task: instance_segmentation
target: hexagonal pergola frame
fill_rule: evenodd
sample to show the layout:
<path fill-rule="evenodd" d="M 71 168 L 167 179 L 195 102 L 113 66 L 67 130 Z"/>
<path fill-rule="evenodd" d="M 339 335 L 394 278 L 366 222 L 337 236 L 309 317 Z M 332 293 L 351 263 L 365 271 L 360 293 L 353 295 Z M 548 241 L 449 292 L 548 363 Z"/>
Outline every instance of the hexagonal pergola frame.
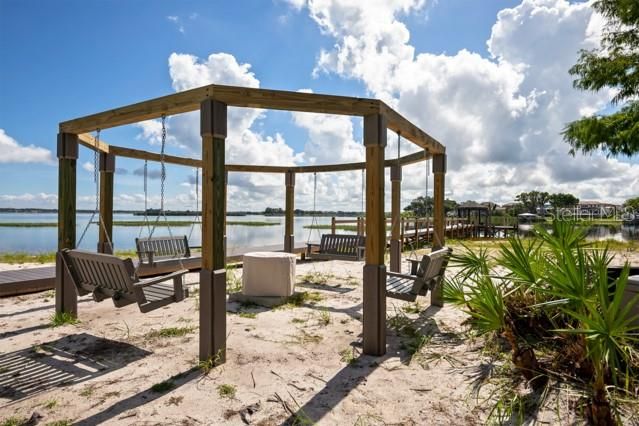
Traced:
<path fill-rule="evenodd" d="M 286 251 L 292 251 L 295 174 L 366 169 L 366 258 L 363 273 L 363 352 L 372 355 L 383 355 L 386 350 L 386 310 L 384 253 L 386 245 L 386 225 L 384 213 L 384 167 L 391 167 L 393 227 L 391 233 L 391 270 L 398 270 L 401 257 L 398 220 L 400 213 L 401 167 L 433 157 L 434 191 L 434 249 L 442 247 L 444 242 L 444 187 L 446 168 L 446 155 L 444 146 L 380 100 L 219 85 L 209 85 L 60 123 L 58 138 L 59 178 L 59 226 L 58 251 L 76 246 L 76 167 L 79 143 L 100 153 L 100 208 L 102 224 L 99 234 L 98 251 L 107 252 L 112 231 L 113 203 L 113 176 L 116 156 L 158 161 L 161 155 L 140 150 L 115 146 L 96 140 L 86 132 L 129 124 L 170 115 L 200 110 L 202 145 L 202 160 L 165 155 L 164 162 L 202 168 L 202 268 L 200 272 L 200 333 L 199 358 L 224 362 L 226 347 L 226 297 L 225 256 L 226 172 L 258 172 L 281 173 L 285 175 L 286 205 L 284 246 Z M 225 165 L 225 141 L 227 134 L 227 106 L 360 116 L 364 119 L 363 137 L 366 153 L 366 162 L 315 166 Z M 56 265 L 56 312 L 67 312 L 77 315 L 77 296 L 75 288 L 66 275 L 59 256 Z M 398 159 L 384 160 L 388 129 L 397 132 L 424 150 Z M 442 306 L 441 289 L 436 289 L 431 295 L 431 303 Z"/>

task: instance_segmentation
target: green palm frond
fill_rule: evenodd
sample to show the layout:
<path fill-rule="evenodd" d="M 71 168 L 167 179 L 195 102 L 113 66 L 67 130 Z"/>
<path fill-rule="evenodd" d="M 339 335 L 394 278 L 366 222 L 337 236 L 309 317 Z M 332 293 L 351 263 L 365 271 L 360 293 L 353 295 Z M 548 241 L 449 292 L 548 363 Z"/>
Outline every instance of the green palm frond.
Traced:
<path fill-rule="evenodd" d="M 458 253 L 454 253 L 451 257 L 449 263 L 450 266 L 460 268 L 458 275 L 468 278 L 469 277 L 480 275 L 488 275 L 490 271 L 490 258 L 488 254 L 488 250 L 484 247 L 480 247 L 476 252 L 463 244 L 462 245 L 464 249 Z"/>

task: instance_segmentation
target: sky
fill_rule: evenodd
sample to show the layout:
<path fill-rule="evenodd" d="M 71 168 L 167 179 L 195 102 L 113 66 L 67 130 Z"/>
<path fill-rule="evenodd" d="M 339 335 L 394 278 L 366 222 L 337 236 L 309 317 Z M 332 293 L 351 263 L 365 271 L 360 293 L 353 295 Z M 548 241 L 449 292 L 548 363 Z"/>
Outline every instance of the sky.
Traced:
<path fill-rule="evenodd" d="M 568 70 L 576 61 L 579 50 L 598 47 L 603 21 L 586 2 L 557 0 L 244 0 L 240 1 L 152 0 L 0 0 L 0 207 L 57 207 L 56 137 L 58 122 L 212 83 L 377 98 L 383 100 L 448 147 L 447 198 L 508 203 L 521 191 L 571 192 L 583 200 L 621 201 L 639 195 L 639 161 L 635 158 L 608 158 L 600 153 L 571 156 L 560 134 L 567 122 L 609 109 L 610 92 L 591 93 L 574 90 Z M 339 116 L 230 108 L 226 152 L 227 164 L 306 165 L 363 161 L 362 119 Z M 255 210 L 284 206 L 284 177 L 280 175 L 233 173 L 229 176 L 228 210 Z M 317 174 L 317 210 L 360 210 L 362 195 L 361 172 Z M 117 158 L 114 206 L 119 209 L 141 209 L 144 204 L 143 161 Z M 167 117 L 167 153 L 198 158 L 200 154 L 199 118 L 196 112 Z M 112 144 L 159 152 L 161 122 L 154 120 L 102 131 L 100 138 Z M 165 206 L 170 210 L 196 207 L 195 169 L 168 165 Z M 428 162 L 404 168 L 402 205 L 419 195 L 433 194 Z M 78 164 L 78 208 L 94 206 L 93 154 L 82 147 Z M 307 174 L 296 179 L 296 208 L 313 208 L 314 177 Z M 160 189 L 158 164 L 149 164 L 148 204 L 158 208 Z M 396 157 L 397 136 L 389 131 L 387 158 Z M 409 141 L 399 140 L 402 155 L 418 150 Z M 387 209 L 390 204 L 390 185 L 387 181 Z"/>

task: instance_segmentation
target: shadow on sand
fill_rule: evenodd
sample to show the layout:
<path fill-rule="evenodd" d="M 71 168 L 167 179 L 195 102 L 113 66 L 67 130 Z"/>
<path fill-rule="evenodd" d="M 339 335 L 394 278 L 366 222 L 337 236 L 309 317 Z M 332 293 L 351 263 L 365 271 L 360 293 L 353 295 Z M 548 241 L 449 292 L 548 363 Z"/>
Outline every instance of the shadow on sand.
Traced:
<path fill-rule="evenodd" d="M 102 338 L 85 333 L 62 337 L 54 341 L 9 353 L 0 354 L 0 398 L 6 398 L 14 402 L 57 387 L 83 382 L 104 375 L 150 355 L 150 352 L 138 348 L 129 344 Z"/>
<path fill-rule="evenodd" d="M 406 364 L 410 362 L 411 354 L 402 345 L 401 336 L 389 328 L 387 332 L 387 351 L 385 355 L 378 357 L 361 354 L 350 362 L 325 383 L 324 387 L 287 419 L 283 425 L 294 425 L 319 422 L 357 387 L 365 383 L 369 376 L 384 362 L 391 359 L 398 358 L 401 363 Z M 426 310 L 422 311 L 417 319 L 412 322 L 412 326 L 420 332 L 429 335 L 442 334 L 437 325 L 431 317 L 442 308 L 430 305 Z M 354 342 L 352 346 L 361 346 L 361 342 Z"/>

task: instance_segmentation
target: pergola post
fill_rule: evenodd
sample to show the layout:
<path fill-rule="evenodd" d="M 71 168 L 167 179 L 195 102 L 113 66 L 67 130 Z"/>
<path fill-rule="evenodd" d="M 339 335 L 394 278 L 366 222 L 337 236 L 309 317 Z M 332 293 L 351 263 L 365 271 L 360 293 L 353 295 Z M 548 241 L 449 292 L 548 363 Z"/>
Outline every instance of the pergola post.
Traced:
<path fill-rule="evenodd" d="M 200 335 L 199 356 L 200 360 L 213 360 L 216 365 L 225 362 L 226 354 L 226 283 L 224 243 L 225 229 L 225 183 L 226 179 L 225 166 L 225 139 L 227 135 L 227 105 L 215 100 L 207 99 L 201 103 L 202 169 L 202 269 L 200 273 Z"/>
<path fill-rule="evenodd" d="M 294 242 L 294 204 L 295 182 L 295 172 L 289 170 L 285 175 L 285 224 L 284 247 L 284 252 L 293 253 L 295 247 Z"/>
<path fill-rule="evenodd" d="M 401 188 L 402 170 L 401 166 L 398 164 L 391 166 L 390 170 L 391 176 L 391 213 L 392 221 L 390 247 L 390 271 L 395 272 L 401 272 L 401 251 L 400 230 L 401 208 Z"/>
<path fill-rule="evenodd" d="M 445 242 L 445 211 L 444 207 L 445 189 L 446 158 L 446 154 L 438 154 L 433 156 L 434 193 L 433 195 L 434 207 L 433 217 L 434 223 L 434 228 L 433 251 L 443 247 Z M 443 306 L 443 291 L 441 285 L 431 291 L 431 305 L 439 306 Z"/>
<path fill-rule="evenodd" d="M 58 193 L 58 252 L 56 256 L 55 303 L 56 313 L 68 313 L 77 317 L 77 292 L 63 263 L 60 251 L 64 249 L 74 249 L 76 242 L 76 167 L 78 155 L 78 135 L 69 133 L 59 133 L 57 139 L 57 156 L 59 160 Z"/>
<path fill-rule="evenodd" d="M 386 351 L 386 302 L 385 289 L 386 271 L 384 263 L 384 254 L 386 242 L 386 232 L 384 210 L 384 151 L 387 141 L 387 125 L 385 116 L 378 114 L 364 115 L 364 142 L 366 153 L 366 214 L 366 261 L 363 270 L 363 353 L 370 355 L 383 355 Z"/>
<path fill-rule="evenodd" d="M 113 254 L 113 246 L 112 242 L 113 236 L 113 205 L 114 183 L 115 161 L 115 155 L 107 153 L 99 153 L 100 190 L 99 209 L 100 215 L 99 220 L 100 222 L 97 249 L 99 253 Z"/>
<path fill-rule="evenodd" d="M 226 261 L 227 253 L 227 217 L 226 213 L 228 210 L 228 171 L 225 170 L 224 177 L 224 235 L 223 240 L 224 254 L 224 258 Z"/>

